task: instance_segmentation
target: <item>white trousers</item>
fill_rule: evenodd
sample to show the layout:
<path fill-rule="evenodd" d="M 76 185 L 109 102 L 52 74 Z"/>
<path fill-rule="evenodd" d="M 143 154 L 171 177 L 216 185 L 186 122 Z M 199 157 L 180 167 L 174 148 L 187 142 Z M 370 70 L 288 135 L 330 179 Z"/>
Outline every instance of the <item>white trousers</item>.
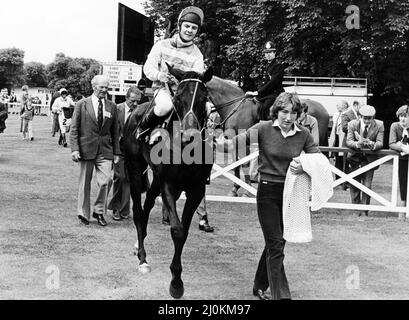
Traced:
<path fill-rule="evenodd" d="M 161 117 L 166 115 L 172 110 L 173 106 L 172 98 L 169 91 L 163 87 L 158 89 L 154 92 L 155 102 L 154 111 L 155 115 Z"/>
<path fill-rule="evenodd" d="M 67 119 L 65 118 L 63 113 L 60 113 L 58 116 L 59 125 L 61 134 L 65 134 L 67 131 L 67 127 L 69 127 L 71 122 L 71 119 Z"/>

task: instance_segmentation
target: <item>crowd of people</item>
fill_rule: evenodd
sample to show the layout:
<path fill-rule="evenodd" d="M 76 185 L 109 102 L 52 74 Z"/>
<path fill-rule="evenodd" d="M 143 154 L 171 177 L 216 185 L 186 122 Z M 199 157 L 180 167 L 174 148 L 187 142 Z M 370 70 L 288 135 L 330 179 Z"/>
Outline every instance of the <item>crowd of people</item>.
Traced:
<path fill-rule="evenodd" d="M 282 213 L 284 186 L 287 170 L 295 174 L 304 172 L 301 162 L 297 160 L 301 153 L 319 153 L 319 129 L 317 119 L 308 114 L 308 106 L 300 101 L 296 94 L 284 92 L 282 85 L 284 67 L 275 60 L 276 51 L 273 42 L 268 42 L 264 49 L 268 63 L 266 80 L 258 90 L 246 92 L 246 96 L 258 99 L 262 106 L 260 110 L 260 122 L 232 140 L 227 140 L 221 137 L 216 140 L 218 148 L 232 150 L 235 139 L 248 139 L 250 130 L 257 130 L 259 144 L 257 206 L 258 217 L 264 238 L 265 244 L 254 279 L 253 294 L 262 300 L 281 299 L 290 299 L 291 295 L 283 264 L 284 256 L 283 220 Z M 130 187 L 127 179 L 121 142 L 124 126 L 131 112 L 147 99 L 137 86 L 130 87 L 125 97 L 126 101 L 118 105 L 106 98 L 110 80 L 102 75 L 97 75 L 92 80 L 93 93 L 88 97 L 79 96 L 73 99 L 67 89 L 62 88 L 51 98 L 50 109 L 53 115 L 52 136 L 60 132 L 59 144 L 67 147 L 69 141 L 72 161 L 79 163 L 79 175 L 77 216 L 81 224 L 88 226 L 92 215 L 99 225 L 105 227 L 107 210 L 112 210 L 112 219 L 119 221 L 130 217 Z M 347 101 L 340 101 L 332 118 L 333 124 L 329 142 L 330 147 L 346 147 L 350 149 L 345 153 L 333 153 L 334 166 L 345 173 L 352 172 L 376 160 L 378 156 L 373 151 L 388 147 L 404 156 L 409 155 L 409 106 L 403 105 L 396 113 L 398 120 L 390 128 L 389 146 L 384 146 L 384 123 L 376 118 L 376 111 L 374 107 L 354 101 L 351 108 Z M 167 71 L 166 62 L 185 71 L 203 72 L 205 67 L 202 54 L 193 41 L 204 20 L 203 11 L 196 7 L 188 7 L 179 15 L 178 30 L 171 38 L 163 40 L 154 45 L 144 67 L 144 72 L 149 80 L 153 81 L 155 104 L 143 119 L 138 132 L 138 138 L 142 138 L 153 127 L 161 123 L 173 106 L 169 89 L 176 86 L 175 79 Z M 23 86 L 20 112 L 22 138 L 34 141 L 33 122 L 35 111 L 27 86 Z M 399 181 L 401 198 L 406 206 L 408 158 L 403 156 L 399 161 Z M 370 205 L 370 197 L 352 184 L 343 183 L 344 190 L 349 189 L 352 204 Z M 378 166 L 354 178 L 370 190 Z M 207 232 L 213 231 L 208 222 L 204 200 L 199 209 L 203 222 L 199 228 Z M 2 121 L 7 113 L 5 107 L 7 99 L 3 91 L 0 97 L 0 134 L 3 130 Z M 95 201 L 91 207 L 90 193 L 94 169 L 98 189 Z M 109 191 L 113 191 L 112 200 L 108 202 Z M 359 211 L 354 214 L 359 217 L 363 213 Z M 369 211 L 363 211 L 367 217 Z M 68 142 L 67 133 L 71 136 Z M 269 287 L 271 294 L 266 293 Z"/>

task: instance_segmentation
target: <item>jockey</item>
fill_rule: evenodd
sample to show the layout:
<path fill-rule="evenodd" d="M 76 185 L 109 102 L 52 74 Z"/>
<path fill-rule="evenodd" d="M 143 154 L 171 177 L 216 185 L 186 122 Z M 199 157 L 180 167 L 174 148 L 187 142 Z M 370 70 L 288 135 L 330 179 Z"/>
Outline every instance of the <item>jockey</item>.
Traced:
<path fill-rule="evenodd" d="M 275 60 L 276 56 L 276 49 L 274 43 L 269 40 L 265 45 L 264 50 L 265 58 L 269 64 L 266 70 L 266 75 L 264 78 L 262 86 L 256 91 L 252 92 L 253 91 L 246 92 L 247 97 L 254 96 L 261 103 L 261 107 L 259 110 L 259 120 L 268 120 L 269 116 L 269 110 L 272 105 L 279 94 L 284 91 L 282 84 L 284 73 L 284 69 L 283 65 L 279 63 Z"/>
<path fill-rule="evenodd" d="M 194 6 L 190 6 L 182 10 L 178 18 L 178 31 L 173 37 L 159 41 L 153 46 L 148 56 L 145 64 L 143 70 L 147 78 L 154 82 L 152 86 L 154 90 L 155 103 L 154 107 L 150 109 L 141 121 L 138 131 L 138 138 L 140 137 L 151 128 L 160 124 L 166 118 L 173 107 L 172 97 L 168 87 L 175 92 L 177 85 L 177 81 L 173 76 L 168 73 L 166 63 L 175 68 L 185 71 L 193 71 L 199 73 L 204 73 L 204 64 L 203 55 L 193 41 L 203 23 L 204 16 L 203 11 L 199 8 Z"/>
<path fill-rule="evenodd" d="M 69 109 L 74 107 L 75 105 L 74 101 L 68 96 L 68 92 L 65 88 L 61 88 L 59 92 L 61 96 L 56 99 L 52 106 L 52 112 L 58 114 L 58 118 L 60 129 L 60 137 L 59 144 L 61 144 L 65 147 L 67 147 L 66 136 L 67 128 L 69 128 L 71 119 Z"/>

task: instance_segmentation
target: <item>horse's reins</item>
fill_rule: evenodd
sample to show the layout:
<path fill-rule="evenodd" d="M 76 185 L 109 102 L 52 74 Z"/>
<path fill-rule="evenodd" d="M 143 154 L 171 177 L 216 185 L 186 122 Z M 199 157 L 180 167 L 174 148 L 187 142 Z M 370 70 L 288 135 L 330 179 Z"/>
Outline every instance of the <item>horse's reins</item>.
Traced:
<path fill-rule="evenodd" d="M 242 104 L 247 98 L 245 96 L 241 96 L 225 103 L 213 106 L 211 113 L 212 112 L 217 112 L 222 109 L 226 107 L 239 101 L 241 102 L 231 110 L 224 120 L 219 123 L 216 123 L 216 126 L 222 127 L 226 122 L 239 108 Z"/>
<path fill-rule="evenodd" d="M 178 113 L 176 109 L 174 102 L 173 105 L 173 109 L 176 114 L 177 115 L 180 122 L 183 123 L 183 122 L 189 114 L 192 114 L 199 126 L 199 130 L 202 134 L 202 131 L 206 128 L 206 124 L 202 125 L 201 125 L 199 120 L 193 110 L 194 104 L 196 97 L 199 83 L 200 84 L 201 84 L 205 87 L 206 87 L 205 83 L 199 79 L 191 78 L 187 79 L 185 79 L 181 81 L 178 85 L 178 86 L 183 83 L 186 82 L 196 82 L 194 93 L 192 98 L 191 105 L 189 110 L 181 120 L 181 118 Z"/>

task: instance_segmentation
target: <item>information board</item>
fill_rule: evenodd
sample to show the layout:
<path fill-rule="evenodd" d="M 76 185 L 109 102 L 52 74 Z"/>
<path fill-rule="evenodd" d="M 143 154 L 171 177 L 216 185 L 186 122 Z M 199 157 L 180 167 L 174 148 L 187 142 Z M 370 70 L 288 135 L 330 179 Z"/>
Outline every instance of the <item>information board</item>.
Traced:
<path fill-rule="evenodd" d="M 109 78 L 109 88 L 108 93 L 111 95 L 125 95 L 130 86 L 136 85 L 142 76 L 142 66 L 128 61 L 117 61 L 113 62 L 102 63 L 102 74 Z"/>

